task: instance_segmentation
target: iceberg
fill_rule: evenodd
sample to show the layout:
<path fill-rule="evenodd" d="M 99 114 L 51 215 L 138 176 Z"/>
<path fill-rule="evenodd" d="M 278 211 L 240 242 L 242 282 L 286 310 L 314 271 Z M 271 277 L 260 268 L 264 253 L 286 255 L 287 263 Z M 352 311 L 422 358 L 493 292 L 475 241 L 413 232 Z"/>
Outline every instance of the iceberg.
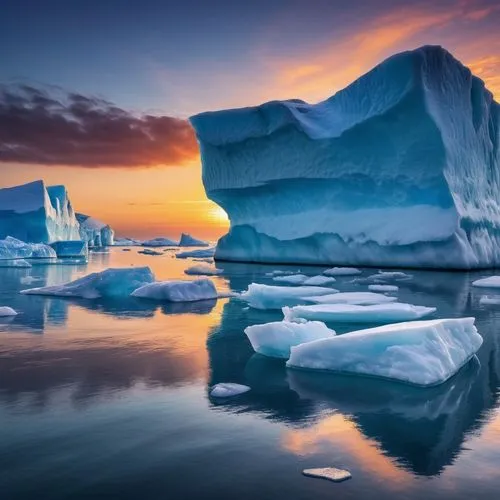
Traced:
<path fill-rule="evenodd" d="M 351 478 L 352 476 L 350 472 L 346 470 L 332 467 L 326 467 L 322 468 L 304 469 L 302 473 L 306 476 L 316 478 L 326 479 L 335 482 L 341 482 Z"/>
<path fill-rule="evenodd" d="M 397 301 L 396 297 L 387 296 L 379 293 L 367 292 L 342 292 L 338 293 L 311 297 L 304 296 L 303 299 L 308 302 L 313 302 L 317 304 L 342 304 L 365 305 L 371 305 L 389 303 Z"/>
<path fill-rule="evenodd" d="M 335 331 L 328 328 L 324 323 L 315 321 L 300 323 L 285 321 L 281 321 L 249 326 L 244 330 L 255 352 L 266 356 L 279 358 L 288 359 L 290 355 L 290 347 L 316 340 L 328 338 L 336 335 Z"/>
<path fill-rule="evenodd" d="M 356 305 L 347 303 L 335 304 L 299 305 L 292 307 L 283 307 L 284 318 L 288 321 L 317 320 L 315 321 L 354 323 L 391 323 L 401 321 L 407 321 L 420 319 L 435 312 L 437 308 L 431 307 L 418 306 L 410 304 L 393 302 L 393 303 L 366 305 Z"/>
<path fill-rule="evenodd" d="M 136 289 L 131 295 L 135 297 L 170 302 L 187 302 L 214 299 L 218 297 L 217 291 L 212 281 L 208 279 L 199 279 L 194 281 L 180 281 L 182 280 L 155 282 L 147 284 Z"/>
<path fill-rule="evenodd" d="M 179 245 L 174 241 L 168 238 L 162 237 L 158 237 L 153 239 L 147 240 L 142 242 L 142 246 L 151 247 L 177 246 Z"/>
<path fill-rule="evenodd" d="M 113 245 L 116 246 L 141 246 L 142 242 L 141 241 L 129 238 L 115 238 L 114 241 Z"/>
<path fill-rule="evenodd" d="M 88 247 L 99 247 L 112 246 L 114 243 L 114 231 L 109 225 L 88 215 L 76 213 L 76 217 L 80 225 L 80 238 L 87 243 Z"/>
<path fill-rule="evenodd" d="M 399 289 L 399 287 L 395 285 L 376 284 L 368 285 L 368 289 L 373 292 L 397 292 Z"/>
<path fill-rule="evenodd" d="M 334 277 L 325 276 L 317 275 L 319 276 L 314 276 L 307 279 L 303 282 L 304 287 L 305 286 L 318 286 L 329 285 L 337 281 Z"/>
<path fill-rule="evenodd" d="M 137 253 L 141 254 L 154 256 L 163 255 L 163 253 L 149 248 L 145 248 L 143 249 L 138 251 Z"/>
<path fill-rule="evenodd" d="M 491 277 L 484 278 L 477 280 L 473 281 L 472 286 L 476 287 L 487 288 L 500 288 L 500 276 L 489 276 Z"/>
<path fill-rule="evenodd" d="M 58 258 L 75 257 L 88 257 L 88 243 L 84 240 L 73 240 L 69 241 L 61 241 L 55 242 L 50 245 L 55 251 Z"/>
<path fill-rule="evenodd" d="M 356 268 L 342 267 L 335 267 L 326 270 L 322 273 L 326 276 L 341 276 L 360 275 L 361 271 L 360 270 Z"/>
<path fill-rule="evenodd" d="M 302 297 L 312 297 L 320 295 L 325 295 L 334 293 L 337 291 L 331 288 L 313 286 L 307 287 L 303 286 L 297 287 L 279 286 L 275 286 L 255 283 L 251 283 L 246 291 L 241 294 L 240 298 L 248 303 L 252 307 L 258 309 L 279 309 L 286 305 L 293 305 L 305 301 Z"/>
<path fill-rule="evenodd" d="M 230 397 L 242 394 L 249 391 L 250 387 L 241 384 L 233 383 L 219 383 L 212 387 L 210 394 L 212 397 L 219 398 Z"/>
<path fill-rule="evenodd" d="M 56 258 L 57 256 L 56 252 L 51 246 L 41 243 L 26 243 L 10 236 L 7 236 L 4 240 L 0 240 L 0 260 L 5 259 L 10 260 L 31 258 L 35 259 L 44 258 Z"/>
<path fill-rule="evenodd" d="M 154 276 L 149 267 L 129 268 L 110 268 L 100 272 L 96 272 L 70 282 L 63 284 L 22 290 L 20 294 L 74 297 L 87 299 L 108 298 L 126 298 L 135 290 L 144 285 L 154 282 Z"/>
<path fill-rule="evenodd" d="M 182 233 L 181 236 L 180 240 L 178 245 L 181 247 L 191 247 L 195 246 L 208 247 L 209 243 L 205 241 L 194 238 L 190 235 L 186 233 Z"/>
<path fill-rule="evenodd" d="M 482 81 L 440 46 L 425 46 L 392 56 L 333 96 L 314 105 L 299 100 L 271 101 L 259 106 L 203 113 L 190 118 L 200 145 L 205 190 L 208 197 L 223 208 L 230 220 L 230 230 L 217 244 L 216 259 L 235 261 L 324 264 L 328 265 L 471 269 L 500 266 L 500 205 L 496 202 L 500 184 L 500 107 Z"/>
<path fill-rule="evenodd" d="M 7 317 L 14 316 L 18 314 L 15 310 L 10 307 L 6 306 L 0 306 L 0 317 Z"/>
<path fill-rule="evenodd" d="M 46 187 L 43 181 L 40 180 L 23 185 L 0 189 L 0 239 L 9 236 L 28 242 L 45 243 L 61 240 L 75 240 L 80 239 L 78 222 L 64 186 L 54 186 Z"/>
<path fill-rule="evenodd" d="M 176 254 L 176 258 L 182 258 L 180 259 L 191 258 L 210 258 L 214 257 L 215 249 L 216 248 L 208 248 L 206 249 L 200 249 L 181 252 L 180 252 Z"/>
<path fill-rule="evenodd" d="M 223 273 L 223 271 L 214 267 L 207 265 L 202 265 L 197 265 L 187 268 L 184 272 L 185 274 L 190 275 L 218 275 Z"/>
<path fill-rule="evenodd" d="M 308 278 L 308 276 L 301 274 L 294 274 L 290 275 L 282 275 L 274 276 L 272 280 L 281 283 L 300 285 L 304 283 Z"/>
<path fill-rule="evenodd" d="M 400 323 L 348 333 L 324 340 L 315 341 L 291 348 L 291 354 L 287 363 L 287 367 L 326 370 L 344 373 L 380 377 L 422 386 L 431 386 L 443 383 L 451 377 L 475 355 L 483 341 L 474 325 L 475 318 L 460 318 Z"/>

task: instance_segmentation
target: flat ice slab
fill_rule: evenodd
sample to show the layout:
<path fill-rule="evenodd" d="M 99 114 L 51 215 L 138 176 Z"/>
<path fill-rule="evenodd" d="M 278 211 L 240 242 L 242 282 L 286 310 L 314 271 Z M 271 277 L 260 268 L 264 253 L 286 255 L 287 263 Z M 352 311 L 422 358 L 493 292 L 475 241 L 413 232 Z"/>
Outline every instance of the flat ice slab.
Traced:
<path fill-rule="evenodd" d="M 146 284 L 154 281 L 154 276 L 149 267 L 138 267 L 136 268 L 112 268 L 99 272 L 93 273 L 65 284 L 21 290 L 20 294 L 44 295 L 68 297 L 76 297 L 88 299 L 105 298 L 123 298 L 127 297 L 136 289 Z"/>
<path fill-rule="evenodd" d="M 397 292 L 399 289 L 399 287 L 395 285 L 375 284 L 373 284 L 368 286 L 368 290 L 375 292 Z"/>
<path fill-rule="evenodd" d="M 390 323 L 398 321 L 403 321 L 416 320 L 429 315 L 436 311 L 436 308 L 420 306 L 402 303 L 388 303 L 363 306 L 350 304 L 334 304 L 300 305 L 292 307 L 283 307 L 284 318 L 289 321 L 304 320 L 330 321 L 360 323 Z"/>
<path fill-rule="evenodd" d="M 349 471 L 331 467 L 326 468 L 322 468 L 304 469 L 302 474 L 309 477 L 326 479 L 335 482 L 341 482 L 351 478 L 352 477 Z"/>
<path fill-rule="evenodd" d="M 349 333 L 324 340 L 319 340 L 291 348 L 291 355 L 287 367 L 328 370 L 337 372 L 386 378 L 422 386 L 430 386 L 443 383 L 457 372 L 477 352 L 483 341 L 474 325 L 475 318 L 460 318 L 458 319 L 439 319 L 427 321 L 415 321 L 388 325 Z"/>
<path fill-rule="evenodd" d="M 197 265 L 190 267 L 185 270 L 184 273 L 188 275 L 217 275 L 222 274 L 223 271 L 212 266 L 206 265 Z"/>
<path fill-rule="evenodd" d="M 342 292 L 333 294 L 311 297 L 303 297 L 309 302 L 313 302 L 319 304 L 342 304 L 365 305 L 371 305 L 395 302 L 398 298 L 384 295 L 379 293 L 367 292 Z"/>
<path fill-rule="evenodd" d="M 255 352 L 259 353 L 266 356 L 279 358 L 288 359 L 290 355 L 290 348 L 303 343 L 326 338 L 336 335 L 335 331 L 328 328 L 324 323 L 315 321 L 299 323 L 284 321 L 249 326 L 244 330 Z"/>
<path fill-rule="evenodd" d="M 366 279 L 370 281 L 381 283 L 389 281 L 406 281 L 412 279 L 413 276 L 403 272 L 398 271 L 392 272 L 380 271 L 376 274 L 370 275 Z"/>
<path fill-rule="evenodd" d="M 476 287 L 495 288 L 500 288 L 500 276 L 491 276 L 489 277 L 477 280 L 472 283 L 472 286 Z"/>
<path fill-rule="evenodd" d="M 145 248 L 143 249 L 138 251 L 138 253 L 146 255 L 157 256 L 162 255 L 163 253 L 156 250 L 153 250 L 149 248 Z"/>
<path fill-rule="evenodd" d="M 0 306 L 0 317 L 7 317 L 14 316 L 18 314 L 15 310 L 10 307 L 6 306 Z"/>
<path fill-rule="evenodd" d="M 275 286 L 255 283 L 251 283 L 246 291 L 242 293 L 240 297 L 247 302 L 251 307 L 259 309 L 279 309 L 285 305 L 294 305 L 305 301 L 301 298 L 305 296 L 310 297 L 321 295 L 331 294 L 336 291 L 331 288 L 311 286 L 310 287 L 302 286 L 297 287 L 279 286 Z"/>
<path fill-rule="evenodd" d="M 242 394 L 249 391 L 250 387 L 241 384 L 233 383 L 219 383 L 212 387 L 210 394 L 212 397 L 221 398 L 230 397 Z"/>
<path fill-rule="evenodd" d="M 273 277 L 273 280 L 280 283 L 293 284 L 300 285 L 304 283 L 308 278 L 308 276 L 301 274 L 293 274 L 291 275 L 280 275 Z"/>
<path fill-rule="evenodd" d="M 334 267 L 324 271 L 323 274 L 326 276 L 341 276 L 360 275 L 361 271 L 360 270 L 356 268 L 346 267 Z"/>
<path fill-rule="evenodd" d="M 180 252 L 176 254 L 176 258 L 211 258 L 213 257 L 215 252 L 215 248 L 208 248 L 204 249 L 200 249 L 182 252 Z"/>
<path fill-rule="evenodd" d="M 328 285 L 332 284 L 336 282 L 336 279 L 333 277 L 317 275 L 317 276 L 310 277 L 303 282 L 304 287 L 305 286 L 321 286 Z"/>
<path fill-rule="evenodd" d="M 483 296 L 479 301 L 481 305 L 500 305 L 500 296 Z"/>
<path fill-rule="evenodd" d="M 180 281 L 182 280 L 156 282 L 145 285 L 135 290 L 131 295 L 135 297 L 151 299 L 170 302 L 187 302 L 203 300 L 214 299 L 218 297 L 216 289 L 212 281 L 208 279 L 199 279 L 194 281 Z"/>

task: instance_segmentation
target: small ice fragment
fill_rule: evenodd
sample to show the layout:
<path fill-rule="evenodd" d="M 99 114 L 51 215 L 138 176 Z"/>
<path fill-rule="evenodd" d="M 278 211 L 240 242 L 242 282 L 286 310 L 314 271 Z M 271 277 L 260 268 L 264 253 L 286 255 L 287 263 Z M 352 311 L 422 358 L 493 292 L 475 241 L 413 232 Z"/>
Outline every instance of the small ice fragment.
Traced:
<path fill-rule="evenodd" d="M 318 275 L 309 278 L 305 280 L 302 284 L 305 286 L 322 286 L 331 284 L 335 282 L 336 282 L 336 278 L 332 277 Z"/>
<path fill-rule="evenodd" d="M 155 256 L 162 255 L 162 252 L 161 252 L 147 248 L 142 249 L 144 250 L 139 250 L 138 253 L 142 254 Z"/>
<path fill-rule="evenodd" d="M 399 289 L 399 287 L 395 285 L 375 284 L 373 284 L 368 286 L 368 290 L 375 292 L 397 292 Z"/>
<path fill-rule="evenodd" d="M 206 265 L 196 265 L 188 268 L 184 271 L 185 274 L 190 275 L 218 275 L 222 273 L 223 271 L 214 267 Z"/>
<path fill-rule="evenodd" d="M 10 307 L 6 306 L 0 306 L 0 317 L 3 317 L 14 316 L 18 314 L 15 310 Z"/>
<path fill-rule="evenodd" d="M 362 274 L 360 270 L 356 268 L 344 267 L 334 267 L 324 271 L 323 274 L 326 276 L 344 276 L 357 275 Z"/>
<path fill-rule="evenodd" d="M 477 280 L 472 283 L 472 286 L 476 287 L 495 288 L 499 288 L 500 286 L 500 276 L 489 276 L 491 277 L 484 278 Z"/>
<path fill-rule="evenodd" d="M 341 469 L 330 467 L 325 468 L 321 468 L 307 469 L 303 470 L 303 475 L 310 477 L 326 479 L 335 482 L 341 482 L 351 478 L 352 477 L 349 471 Z"/>
<path fill-rule="evenodd" d="M 273 277 L 274 281 L 283 283 L 300 285 L 304 283 L 308 278 L 306 275 L 300 274 L 295 274 L 291 275 L 277 276 Z"/>
<path fill-rule="evenodd" d="M 210 394 L 212 397 L 221 398 L 230 397 L 242 394 L 249 391 L 250 387 L 241 384 L 233 383 L 219 383 L 212 387 Z"/>

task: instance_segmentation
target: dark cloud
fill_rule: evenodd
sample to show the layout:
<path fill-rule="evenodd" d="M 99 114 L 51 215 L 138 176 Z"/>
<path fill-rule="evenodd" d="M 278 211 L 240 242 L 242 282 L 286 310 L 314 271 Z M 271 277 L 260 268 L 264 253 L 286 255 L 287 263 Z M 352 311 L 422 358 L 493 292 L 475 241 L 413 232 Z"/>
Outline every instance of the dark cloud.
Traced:
<path fill-rule="evenodd" d="M 50 165 L 70 165 L 88 167 L 110 166 L 115 167 L 170 166 L 181 165 L 196 158 L 198 150 L 193 130 L 187 121 L 173 117 L 148 115 L 136 116 L 102 99 L 66 92 L 59 89 L 41 89 L 26 85 L 0 86 L 0 162 L 32 163 Z"/>

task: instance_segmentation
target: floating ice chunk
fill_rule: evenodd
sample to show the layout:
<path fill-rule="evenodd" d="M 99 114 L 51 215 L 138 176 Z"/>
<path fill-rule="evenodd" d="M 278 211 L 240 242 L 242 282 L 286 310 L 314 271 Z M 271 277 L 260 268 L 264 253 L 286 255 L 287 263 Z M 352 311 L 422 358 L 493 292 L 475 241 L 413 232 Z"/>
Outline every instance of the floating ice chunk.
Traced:
<path fill-rule="evenodd" d="M 182 252 L 180 252 L 176 254 L 176 258 L 211 258 L 214 256 L 215 248 L 208 248 L 206 249 L 200 249 Z"/>
<path fill-rule="evenodd" d="M 212 397 L 221 398 L 230 397 L 242 394 L 249 391 L 250 387 L 241 384 L 233 383 L 219 383 L 212 387 L 210 394 Z"/>
<path fill-rule="evenodd" d="M 18 314 L 15 310 L 10 307 L 6 306 L 0 306 L 0 317 L 5 317 L 14 316 Z"/>
<path fill-rule="evenodd" d="M 330 277 L 318 275 L 309 278 L 302 284 L 305 286 L 319 286 L 328 285 L 336 282 L 336 279 L 334 277 Z"/>
<path fill-rule="evenodd" d="M 313 302 L 317 304 L 342 304 L 365 305 L 370 305 L 388 303 L 397 301 L 397 297 L 392 297 L 377 293 L 367 292 L 341 292 L 333 294 L 314 297 L 302 297 L 309 302 Z"/>
<path fill-rule="evenodd" d="M 213 299 L 218 297 L 216 289 L 212 281 L 208 279 L 199 279 L 194 281 L 166 281 L 151 283 L 143 286 L 135 290 L 131 295 L 135 297 L 144 298 L 170 302 L 183 302 Z"/>
<path fill-rule="evenodd" d="M 179 246 L 183 247 L 190 246 L 195 246 L 208 247 L 209 243 L 205 241 L 194 238 L 190 235 L 186 233 L 182 233 L 181 236 L 179 243 Z"/>
<path fill-rule="evenodd" d="M 141 246 L 142 244 L 141 240 L 137 240 L 129 238 L 116 238 L 118 239 L 114 239 L 113 247 L 114 246 Z"/>
<path fill-rule="evenodd" d="M 293 274 L 291 275 L 284 275 L 282 276 L 280 275 L 273 277 L 273 280 L 277 282 L 283 283 L 300 285 L 307 281 L 308 277 L 308 276 L 301 274 Z"/>
<path fill-rule="evenodd" d="M 352 477 L 349 471 L 331 467 L 326 468 L 303 469 L 303 475 L 310 477 L 326 479 L 335 482 L 341 482 L 351 478 Z"/>
<path fill-rule="evenodd" d="M 0 259 L 6 259 L 10 260 L 14 259 L 35 258 L 56 258 L 57 256 L 55 250 L 48 245 L 41 243 L 27 243 L 9 236 L 3 240 L 0 240 Z"/>
<path fill-rule="evenodd" d="M 423 386 L 430 386 L 442 383 L 455 374 L 477 351 L 483 342 L 474 325 L 474 318 L 461 318 L 459 319 L 439 319 L 427 321 L 415 321 L 388 325 L 349 333 L 324 340 L 320 340 L 293 347 L 287 366 L 300 368 L 317 369 L 387 378 Z"/>
<path fill-rule="evenodd" d="M 104 247 L 114 245 L 114 231 L 109 225 L 88 215 L 80 213 L 76 213 L 76 217 L 80 225 L 80 229 L 79 230 L 81 239 L 87 243 L 88 247 Z"/>
<path fill-rule="evenodd" d="M 162 237 L 158 237 L 153 239 L 147 240 L 142 242 L 142 246 L 151 247 L 175 246 L 178 246 L 178 243 L 168 238 Z"/>
<path fill-rule="evenodd" d="M 0 268 L 10 267 L 21 268 L 31 268 L 32 266 L 29 262 L 23 259 L 16 259 L 12 260 L 4 259 L 0 259 Z"/>
<path fill-rule="evenodd" d="M 500 286 L 500 276 L 489 276 L 491 277 L 484 278 L 477 280 L 472 283 L 472 286 L 476 287 L 495 288 L 499 288 Z"/>
<path fill-rule="evenodd" d="M 331 337 L 335 335 L 335 331 L 328 328 L 324 323 L 314 321 L 302 323 L 298 323 L 286 321 L 281 321 L 249 326 L 244 330 L 252 345 L 254 351 L 263 355 L 279 358 L 288 359 L 290 355 L 290 348 L 303 343 Z"/>
<path fill-rule="evenodd" d="M 362 274 L 360 270 L 356 268 L 346 267 L 334 267 L 324 271 L 323 274 L 326 276 L 344 276 L 357 275 Z"/>
<path fill-rule="evenodd" d="M 396 281 L 404 281 L 412 279 L 413 276 L 400 271 L 392 272 L 379 271 L 377 274 L 370 275 L 366 279 L 370 281 L 377 282 L 384 282 L 393 280 Z"/>
<path fill-rule="evenodd" d="M 500 305 L 500 296 L 484 296 L 482 297 L 481 297 L 479 302 L 480 302 L 481 305 Z"/>
<path fill-rule="evenodd" d="M 145 248 L 143 249 L 138 251 L 137 253 L 154 256 L 163 255 L 162 252 L 161 252 L 147 248 Z"/>
<path fill-rule="evenodd" d="M 331 288 L 311 286 L 307 287 L 303 286 L 298 287 L 276 286 L 253 283 L 251 283 L 246 291 L 241 294 L 241 298 L 249 303 L 251 307 L 259 309 L 279 309 L 285 305 L 293 305 L 304 302 L 303 296 L 311 297 L 322 295 L 331 294 L 336 291 Z"/>
<path fill-rule="evenodd" d="M 267 276 L 274 276 L 291 275 L 300 273 L 300 271 L 289 271 L 279 270 L 275 270 L 271 272 L 264 274 Z"/>
<path fill-rule="evenodd" d="M 190 275 L 217 275 L 222 274 L 223 271 L 214 267 L 206 265 L 198 265 L 190 267 L 184 271 L 185 274 Z"/>
<path fill-rule="evenodd" d="M 399 289 L 399 287 L 395 285 L 374 284 L 373 284 L 368 286 L 368 290 L 375 292 L 397 292 Z"/>
<path fill-rule="evenodd" d="M 19 293 L 25 294 L 42 295 L 50 295 L 68 297 L 78 297 L 87 299 L 106 298 L 122 298 L 127 297 L 136 289 L 146 284 L 154 282 L 154 276 L 149 267 L 140 267 L 134 268 L 112 268 L 99 272 L 93 273 L 73 281 L 65 284 L 23 290 Z"/>
<path fill-rule="evenodd" d="M 402 303 L 388 303 L 371 305 L 335 304 L 301 305 L 283 308 L 285 320 L 294 321 L 298 319 L 324 321 L 348 322 L 357 323 L 389 323 L 397 321 L 406 321 L 419 319 L 429 315 L 436 311 L 436 308 L 420 306 Z"/>
<path fill-rule="evenodd" d="M 71 257 L 88 257 L 88 247 L 86 241 L 76 240 L 71 240 L 69 241 L 60 241 L 52 243 L 51 246 L 55 251 L 58 257 L 62 258 Z"/>

